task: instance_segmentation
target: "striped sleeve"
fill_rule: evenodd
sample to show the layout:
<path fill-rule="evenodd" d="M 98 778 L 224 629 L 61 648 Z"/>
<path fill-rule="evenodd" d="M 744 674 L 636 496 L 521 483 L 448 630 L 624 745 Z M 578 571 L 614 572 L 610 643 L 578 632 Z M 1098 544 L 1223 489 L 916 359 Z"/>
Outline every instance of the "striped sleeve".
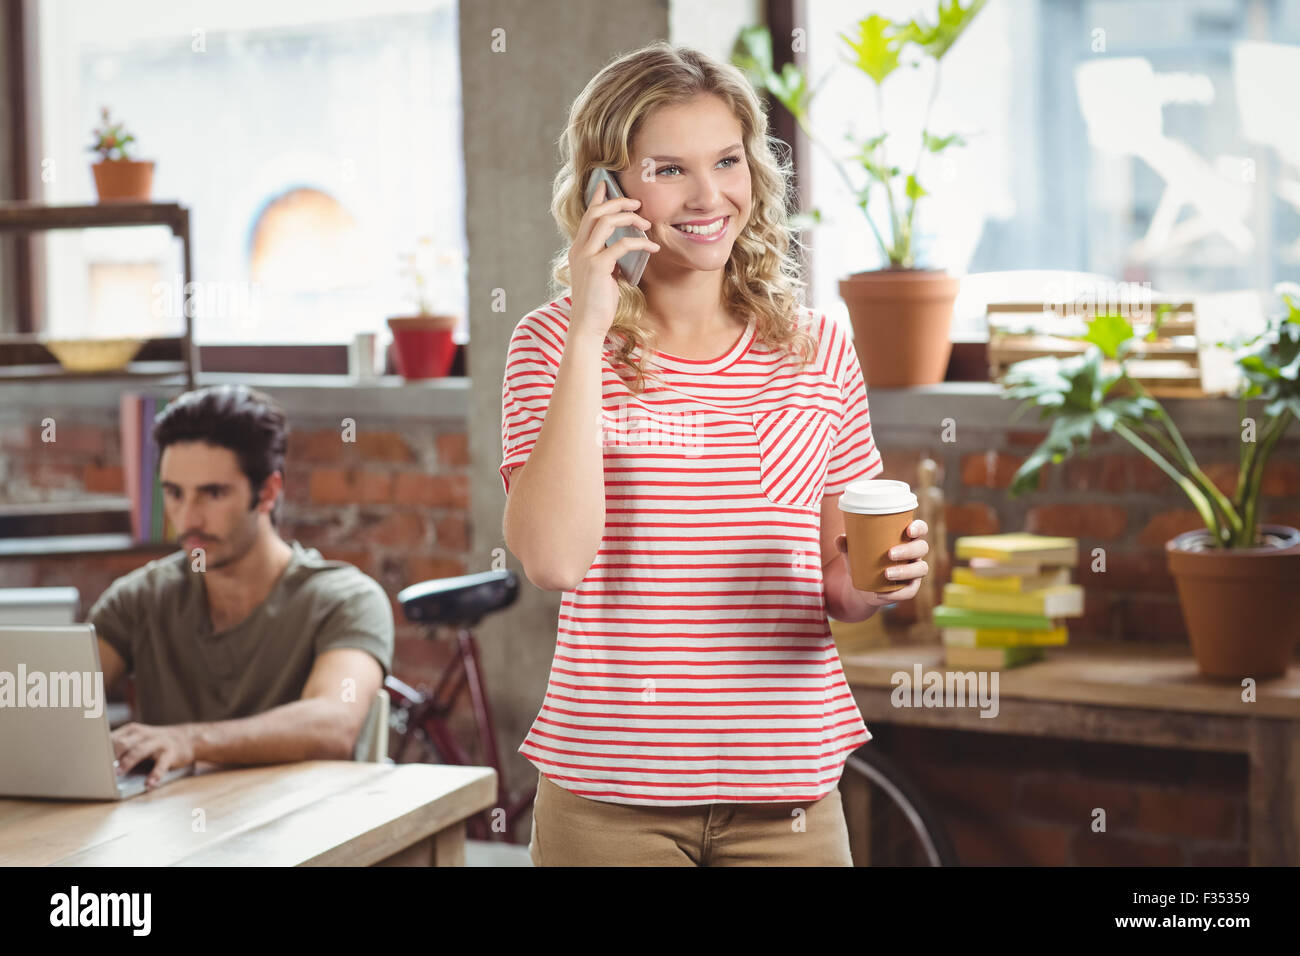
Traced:
<path fill-rule="evenodd" d="M 525 319 L 516 327 L 508 347 L 502 390 L 502 463 L 500 470 L 504 490 L 508 495 L 511 470 L 525 463 L 539 435 L 555 382 L 558 364 Z"/>
<path fill-rule="evenodd" d="M 839 384 L 842 411 L 841 420 L 827 471 L 823 495 L 840 495 L 851 481 L 876 478 L 883 470 L 883 463 L 872 434 L 865 381 L 856 352 L 846 330 L 832 319 L 824 318 L 824 328 L 829 335 L 827 354 L 828 368 Z"/>

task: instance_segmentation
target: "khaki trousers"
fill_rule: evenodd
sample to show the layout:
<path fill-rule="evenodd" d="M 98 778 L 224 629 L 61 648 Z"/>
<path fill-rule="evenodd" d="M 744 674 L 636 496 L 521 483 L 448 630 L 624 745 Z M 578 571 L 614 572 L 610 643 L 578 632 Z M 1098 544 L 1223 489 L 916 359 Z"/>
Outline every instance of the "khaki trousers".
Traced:
<path fill-rule="evenodd" d="M 853 866 L 839 787 L 818 801 L 757 803 L 715 803 L 706 805 L 658 807 L 612 803 L 583 797 L 566 790 L 540 773 L 529 848 L 534 866 Z"/>

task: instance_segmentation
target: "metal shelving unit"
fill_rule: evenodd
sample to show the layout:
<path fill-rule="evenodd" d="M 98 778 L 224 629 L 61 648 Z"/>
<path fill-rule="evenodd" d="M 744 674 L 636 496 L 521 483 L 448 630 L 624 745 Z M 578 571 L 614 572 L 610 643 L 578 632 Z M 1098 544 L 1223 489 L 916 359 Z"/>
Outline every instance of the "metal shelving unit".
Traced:
<path fill-rule="evenodd" d="M 193 321 L 191 317 L 192 278 L 189 209 L 177 203 L 117 202 L 78 205 L 0 201 L 0 233 L 26 234 L 38 231 L 126 226 L 165 225 L 181 243 L 183 284 L 182 316 L 185 330 L 182 335 L 151 338 L 147 340 L 136 358 L 125 369 L 101 373 L 78 373 L 65 370 L 43 344 L 45 336 L 30 334 L 0 335 L 0 384 L 55 379 L 163 379 L 183 374 L 188 389 L 194 389 L 199 366 L 198 352 L 193 340 Z"/>

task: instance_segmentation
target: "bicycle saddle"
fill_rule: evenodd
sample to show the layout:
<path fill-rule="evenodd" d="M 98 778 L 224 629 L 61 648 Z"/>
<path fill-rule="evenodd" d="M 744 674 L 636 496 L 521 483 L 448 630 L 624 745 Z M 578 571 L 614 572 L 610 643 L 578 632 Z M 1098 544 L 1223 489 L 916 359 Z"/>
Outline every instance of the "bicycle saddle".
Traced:
<path fill-rule="evenodd" d="M 472 628 L 486 615 L 511 605 L 516 599 L 519 589 L 518 575 L 508 569 L 425 581 L 405 588 L 397 596 L 408 620 L 435 625 Z"/>

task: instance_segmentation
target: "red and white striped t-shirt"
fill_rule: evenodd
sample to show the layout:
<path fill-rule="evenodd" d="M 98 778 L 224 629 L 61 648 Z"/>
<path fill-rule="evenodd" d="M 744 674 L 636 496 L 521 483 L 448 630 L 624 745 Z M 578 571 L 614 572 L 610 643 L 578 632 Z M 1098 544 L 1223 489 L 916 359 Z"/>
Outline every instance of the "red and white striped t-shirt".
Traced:
<path fill-rule="evenodd" d="M 822 496 L 840 494 L 850 481 L 874 477 L 884 468 L 872 437 L 864 379 L 848 334 L 827 316 L 802 308 L 800 318 L 820 341 L 816 361 L 800 370 L 793 359 L 755 342 L 753 320 L 726 354 L 711 360 L 690 360 L 652 352 L 661 380 L 636 397 L 610 362 L 615 339 L 606 339 L 603 387 L 604 534 L 593 564 L 577 588 L 562 594 L 556 649 L 543 705 L 519 751 L 558 785 L 584 797 L 615 803 L 659 806 L 817 800 L 834 789 L 848 754 L 871 738 L 843 674 L 826 616 L 819 537 Z M 541 428 L 564 349 L 571 300 L 567 295 L 525 315 L 511 335 L 503 384 L 503 483 L 508 493 L 511 469 L 526 462 Z"/>

